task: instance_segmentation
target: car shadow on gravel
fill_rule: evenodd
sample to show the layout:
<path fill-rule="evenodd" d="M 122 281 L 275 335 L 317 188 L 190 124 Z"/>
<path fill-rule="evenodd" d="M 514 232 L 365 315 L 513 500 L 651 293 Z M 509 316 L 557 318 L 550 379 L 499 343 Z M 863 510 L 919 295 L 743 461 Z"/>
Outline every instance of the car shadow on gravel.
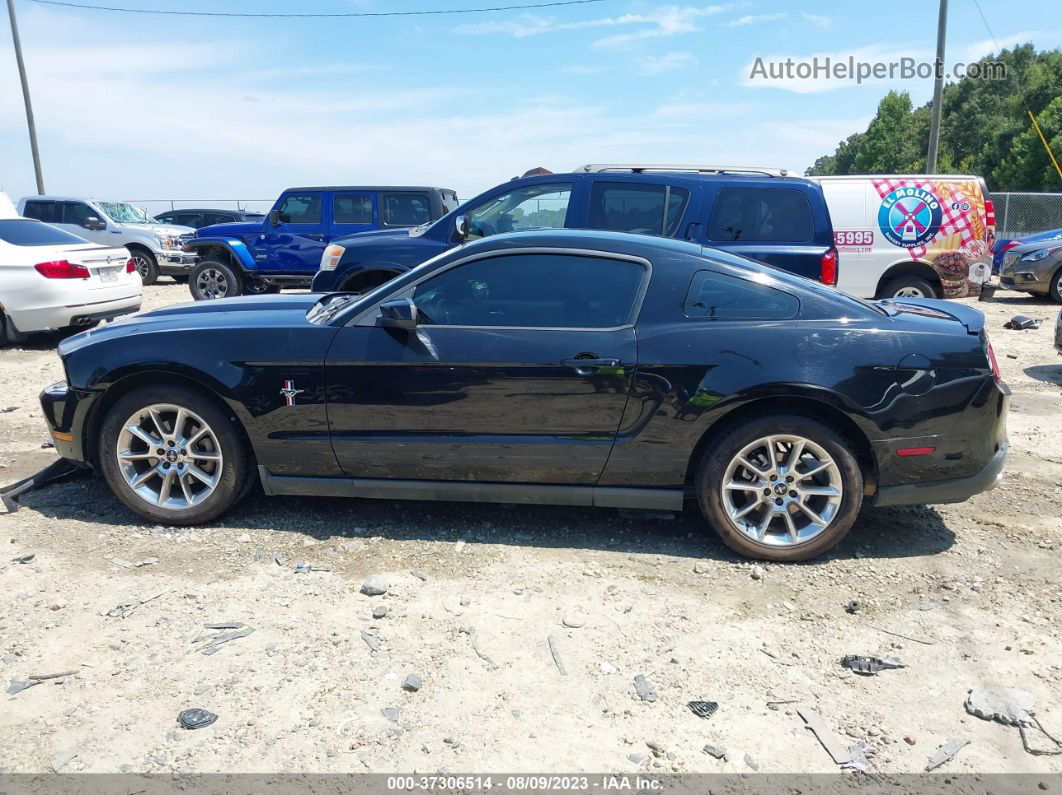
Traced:
<path fill-rule="evenodd" d="M 1057 365 L 1039 365 L 1028 367 L 1023 370 L 1024 374 L 1033 379 L 1060 386 L 1062 386 L 1062 364 Z"/>
<path fill-rule="evenodd" d="M 745 560 L 726 548 L 707 524 L 692 501 L 680 515 L 663 512 L 621 512 L 614 509 L 472 503 L 288 497 L 267 498 L 257 491 L 236 509 L 209 527 L 230 532 L 277 530 L 279 543 L 290 542 L 281 533 L 327 541 L 377 535 L 390 540 L 479 543 L 561 549 L 584 549 L 636 554 L 651 554 L 735 562 Z M 956 537 L 936 510 L 923 506 L 863 510 L 852 531 L 834 550 L 810 563 L 853 558 L 903 558 L 937 554 L 953 546 Z M 145 528 L 145 523 L 122 506 L 98 478 L 84 477 L 24 495 L 23 505 L 51 518 Z"/>

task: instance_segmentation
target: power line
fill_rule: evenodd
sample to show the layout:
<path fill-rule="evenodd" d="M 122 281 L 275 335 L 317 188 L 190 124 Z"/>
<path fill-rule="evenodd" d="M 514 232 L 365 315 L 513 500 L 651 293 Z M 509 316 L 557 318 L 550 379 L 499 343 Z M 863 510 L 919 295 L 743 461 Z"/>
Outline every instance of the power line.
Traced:
<path fill-rule="evenodd" d="M 319 13 L 253 13 L 202 11 L 192 11 L 169 9 L 147 9 L 93 5 L 57 0 L 29 0 L 34 3 L 87 10 L 141 14 L 212 17 L 265 18 L 357 18 L 419 16 L 465 14 L 537 9 L 567 6 L 583 5 L 610 1 L 608 0 L 553 0 L 549 2 L 459 9 L 369 12 Z"/>

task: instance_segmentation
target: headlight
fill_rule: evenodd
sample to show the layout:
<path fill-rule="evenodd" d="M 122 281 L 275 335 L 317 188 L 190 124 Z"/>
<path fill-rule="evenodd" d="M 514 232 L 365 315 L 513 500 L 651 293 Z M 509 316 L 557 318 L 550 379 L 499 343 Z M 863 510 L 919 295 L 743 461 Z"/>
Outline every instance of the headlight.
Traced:
<path fill-rule="evenodd" d="M 166 249 L 175 249 L 180 247 L 178 239 L 170 236 L 156 235 L 156 238 L 161 248 Z"/>
<path fill-rule="evenodd" d="M 1043 260 L 1059 249 L 1057 248 L 1053 248 L 1049 249 L 1043 249 L 1023 255 L 1022 254 L 1021 261 L 1026 262 L 1033 262 Z"/>
<path fill-rule="evenodd" d="M 319 269 L 325 271 L 332 271 L 336 269 L 345 250 L 343 246 L 336 244 L 330 244 L 324 249 L 321 260 L 319 265 Z"/>

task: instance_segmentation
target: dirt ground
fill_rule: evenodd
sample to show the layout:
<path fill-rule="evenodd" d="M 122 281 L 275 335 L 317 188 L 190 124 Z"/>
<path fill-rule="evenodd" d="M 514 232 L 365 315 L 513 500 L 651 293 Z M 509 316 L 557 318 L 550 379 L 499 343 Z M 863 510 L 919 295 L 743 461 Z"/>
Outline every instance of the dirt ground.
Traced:
<path fill-rule="evenodd" d="M 718 542 L 693 509 L 672 520 L 588 509 L 254 497 L 215 526 L 182 530 L 146 525 L 124 510 L 97 480 L 78 479 L 27 495 L 24 509 L 0 519 L 0 675 L 4 687 L 33 675 L 74 672 L 0 699 L 0 771 L 176 772 L 563 771 L 831 772 L 837 768 L 796 711 L 815 710 L 846 745 L 866 741 L 873 772 L 921 772 L 936 749 L 951 737 L 971 740 L 941 772 L 1062 772 L 1062 758 L 1025 754 L 1017 730 L 971 717 L 962 708 L 969 688 L 994 685 L 1021 687 L 1032 694 L 1045 727 L 1062 736 L 1062 595 L 1058 559 L 1062 538 L 1062 361 L 1051 346 L 1056 307 L 1033 297 L 1007 296 L 982 304 L 1013 402 L 1009 422 L 1012 449 L 1003 486 L 961 505 L 870 510 L 834 553 L 805 565 L 757 565 L 739 559 Z M 52 337 L 0 351 L 0 484 L 15 481 L 53 460 L 36 393 L 62 376 Z M 838 665 L 846 653 L 899 657 L 907 667 L 861 678 Z M 255 630 L 208 655 L 199 651 L 216 622 L 241 622 Z M 145 289 L 147 309 L 187 300 L 186 287 L 167 283 Z M 215 724 L 192 732 L 178 727 L 177 713 L 193 706 L 217 713 Z M 1039 331 L 1004 331 L 1003 321 L 1018 312 L 1045 319 Z M 381 597 L 358 593 L 363 580 L 382 574 L 390 587 Z M 717 701 L 719 711 L 705 720 L 686 707 L 690 700 Z M 658 696 L 649 702 L 635 695 L 635 676 L 646 676 Z M 705 745 L 726 746 L 724 760 L 703 751 Z M 420 678 L 419 691 L 403 689 L 410 673 Z M 300 561 L 321 569 L 297 574 Z M 115 607 L 140 604 L 122 618 Z"/>

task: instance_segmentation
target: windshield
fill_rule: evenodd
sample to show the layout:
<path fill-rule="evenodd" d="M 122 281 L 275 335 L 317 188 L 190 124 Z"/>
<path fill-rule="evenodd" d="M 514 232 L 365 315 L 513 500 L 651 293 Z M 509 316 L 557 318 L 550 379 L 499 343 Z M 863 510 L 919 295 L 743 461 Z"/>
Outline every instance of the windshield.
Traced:
<path fill-rule="evenodd" d="M 111 220 L 118 223 L 127 223 L 142 224 L 151 223 L 152 219 L 149 217 L 140 209 L 131 204 L 124 202 L 99 202 L 98 205 Z"/>

